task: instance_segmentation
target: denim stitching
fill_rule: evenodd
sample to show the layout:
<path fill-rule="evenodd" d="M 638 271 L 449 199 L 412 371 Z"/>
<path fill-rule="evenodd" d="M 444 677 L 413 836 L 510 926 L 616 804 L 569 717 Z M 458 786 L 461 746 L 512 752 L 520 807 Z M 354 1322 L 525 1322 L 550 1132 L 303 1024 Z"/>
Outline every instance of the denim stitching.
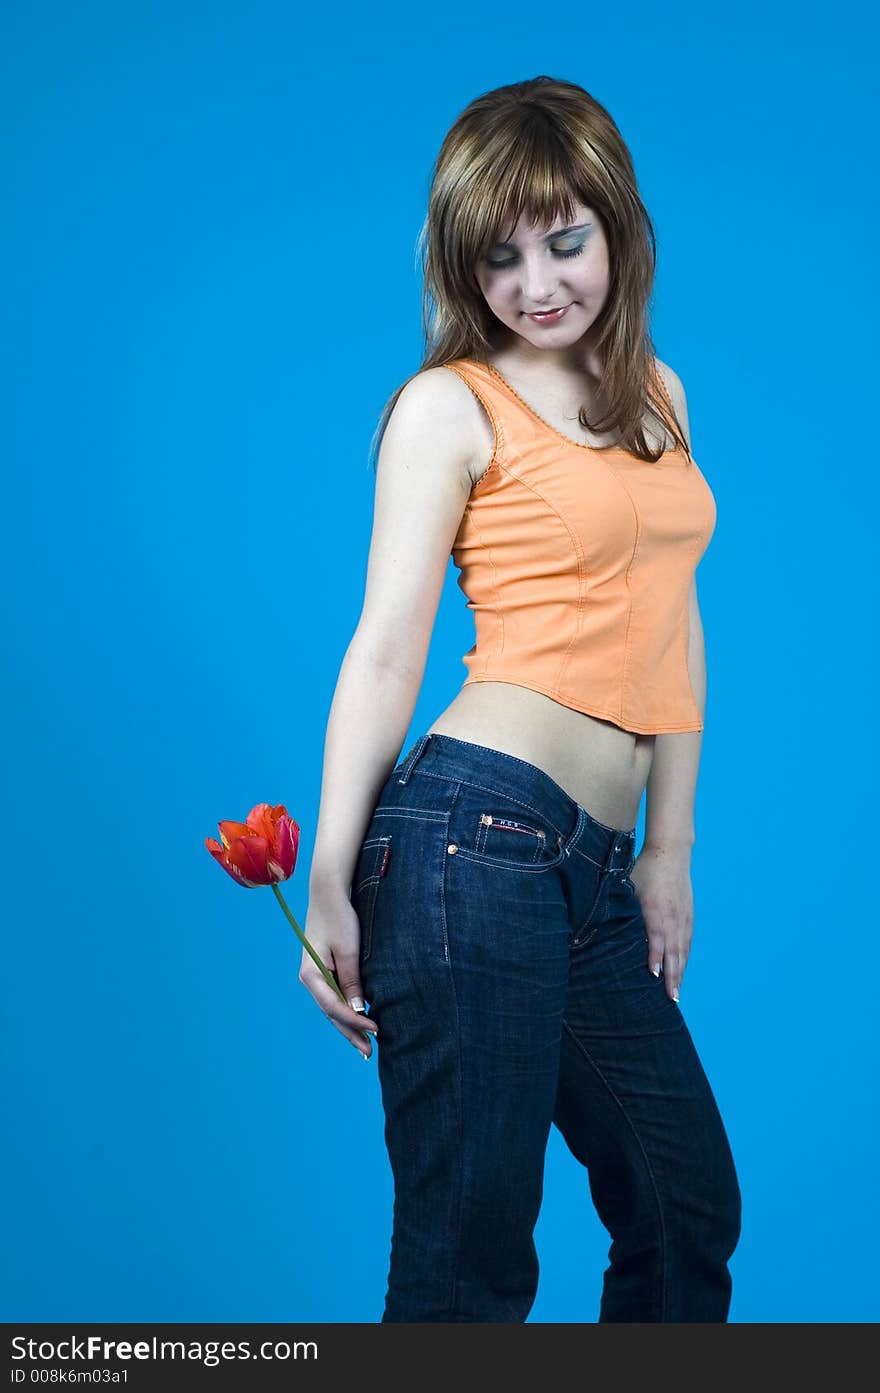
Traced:
<path fill-rule="evenodd" d="M 508 759 L 516 765 L 521 765 L 523 769 L 528 769 L 534 776 L 536 772 L 543 779 L 549 779 L 557 793 L 563 795 L 577 812 L 582 805 L 568 794 L 570 793 L 565 793 L 563 786 L 554 779 L 553 775 L 549 775 L 545 769 L 541 769 L 536 765 L 531 765 L 528 760 L 519 758 L 519 755 L 511 755 L 504 749 L 492 749 L 487 745 L 478 745 L 477 749 L 490 749 L 490 753 L 498 759 Z M 613 832 L 618 834 L 618 836 L 632 836 L 632 832 L 635 832 L 634 827 L 609 827 L 606 822 L 602 822 L 588 810 L 590 808 L 583 808 L 583 811 L 589 819 L 596 823 L 606 832 Z M 435 733 L 439 740 L 454 740 L 455 736 L 447 736 L 440 730 Z M 427 776 L 427 769 L 419 769 L 419 773 Z M 489 788 L 489 793 L 498 793 L 497 788 Z M 442 775 L 430 775 L 434 780 L 438 777 L 445 777 Z M 465 745 L 465 740 L 460 742 Z M 467 744 L 471 744 L 470 740 Z"/>
<path fill-rule="evenodd" d="M 383 836 L 371 838 L 365 841 L 360 848 L 359 856 L 366 851 L 380 848 L 384 850 L 391 843 L 391 833 Z M 373 878 L 377 881 L 381 878 L 378 857 L 374 856 L 371 860 L 375 869 L 361 879 L 351 892 L 352 895 L 357 895 Z"/>
<path fill-rule="evenodd" d="M 378 883 L 380 877 L 378 872 L 374 872 L 363 878 L 353 890 L 352 893 L 355 896 L 361 893 L 365 886 L 373 882 Z"/>
<path fill-rule="evenodd" d="M 350 895 L 352 902 L 369 888 L 369 897 L 361 908 L 361 912 L 358 916 L 361 934 L 359 957 L 362 963 L 366 963 L 372 951 L 373 926 L 379 887 L 382 877 L 379 853 L 392 845 L 392 837 L 389 833 L 386 837 L 372 839 L 364 845 L 375 853 L 371 858 L 374 868 L 373 872 L 362 880 Z"/>
<path fill-rule="evenodd" d="M 570 949 L 574 951 L 586 947 L 592 940 L 600 928 L 607 922 L 608 912 L 608 896 L 611 887 L 607 882 L 607 873 L 600 876 L 597 882 L 597 888 L 588 913 L 570 939 Z M 597 912 L 604 895 L 604 913 L 598 916 Z M 584 938 L 577 937 L 586 930 L 588 930 Z"/>
<path fill-rule="evenodd" d="M 449 948 L 448 929 L 446 914 L 446 879 L 448 855 L 446 849 L 449 839 L 449 834 L 448 830 L 451 817 L 451 809 L 444 814 L 444 820 L 446 829 L 445 834 L 439 844 L 439 855 L 441 859 L 440 896 L 440 906 L 443 941 L 444 959 L 447 965 L 451 967 L 451 960 Z M 453 803 L 453 807 L 458 796 L 457 791 Z"/>
<path fill-rule="evenodd" d="M 391 805 L 381 805 L 374 810 L 374 817 L 380 814 L 384 816 L 393 816 L 403 818 L 410 818 L 414 820 L 428 822 L 443 820 L 448 815 L 444 812 L 432 809 L 414 809 L 398 807 Z"/>
<path fill-rule="evenodd" d="M 459 1156 L 462 1162 L 457 1168 L 458 1184 L 458 1211 L 456 1228 L 455 1255 L 451 1281 L 450 1316 L 454 1321 L 457 1304 L 458 1268 L 461 1250 L 461 1237 L 463 1225 L 464 1167 L 465 1145 L 463 1107 L 463 1073 L 460 1011 L 456 987 L 454 968 L 451 963 L 449 976 L 455 1011 L 458 1069 Z M 441 884 L 441 896 L 444 931 L 446 936 L 446 879 L 448 872 L 448 857 L 444 854 Z M 456 789 L 449 815 L 457 802 L 459 790 Z"/>
<path fill-rule="evenodd" d="M 476 748 L 489 750 L 493 757 L 499 757 L 518 764 L 533 774 L 537 773 L 552 784 L 555 790 L 571 804 L 575 810 L 580 806 L 555 779 L 537 766 L 509 753 L 492 748 L 477 745 Z M 590 819 L 604 830 L 618 834 L 629 835 L 635 829 L 623 829 L 608 826 L 595 817 L 586 808 L 582 809 Z M 454 740 L 455 737 L 448 736 L 442 731 L 430 732 L 440 740 Z M 435 775 L 426 770 L 418 770 L 423 776 L 440 778 L 452 776 Z M 500 793 L 500 791 L 489 788 L 488 792 Z M 472 742 L 457 742 L 461 743 L 474 743 Z"/>
<path fill-rule="evenodd" d="M 646 1149 L 624 1105 L 581 1041 L 575 1034 L 567 1022 L 563 1020 L 563 1028 L 604 1085 L 618 1106 L 634 1137 L 644 1158 L 646 1169 L 651 1182 L 656 1201 L 661 1239 L 660 1285 L 659 1304 L 661 1322 L 666 1312 L 667 1279 L 666 1274 L 668 1245 L 662 1205 L 659 1189 Z"/>
<path fill-rule="evenodd" d="M 425 769 L 419 769 L 418 776 L 437 780 L 443 782 L 452 782 L 485 795 L 489 798 L 503 799 L 530 813 L 540 821 L 545 823 L 552 828 L 559 836 L 565 836 L 564 830 L 557 826 L 547 812 L 530 804 L 513 794 L 463 778 L 434 773 Z"/>
<path fill-rule="evenodd" d="M 566 833 L 558 827 L 546 811 L 540 810 L 509 793 L 482 785 L 473 783 L 466 779 L 458 778 L 454 781 L 460 785 L 497 798 L 503 798 L 533 813 L 547 823 L 557 834 L 565 839 Z M 567 848 L 567 854 L 574 853 L 600 870 L 606 869 L 603 864 L 596 861 L 575 844 L 571 843 Z M 416 773 L 416 777 L 432 778 L 444 782 L 451 782 L 451 776 L 438 774 L 420 768 Z M 591 819 L 603 829 L 620 835 L 623 829 L 612 829 L 601 823 L 596 819 Z M 590 818 L 593 816 L 583 809 L 585 816 Z M 632 833 L 622 833 L 631 839 Z M 607 869 L 621 869 L 608 867 Z"/>
<path fill-rule="evenodd" d="M 520 874 L 536 874 L 547 873 L 557 868 L 564 861 L 565 855 L 564 849 L 560 847 L 559 853 L 552 861 L 535 864 L 523 862 L 516 862 L 493 857 L 487 853 L 477 853 L 458 845 L 457 855 L 473 863 L 510 871 Z"/>
<path fill-rule="evenodd" d="M 495 825 L 494 815 L 485 811 L 478 815 L 476 832 L 472 834 L 473 852 L 490 856 L 494 853 L 488 849 L 492 844 L 497 847 L 505 844 L 504 837 L 500 844 L 495 837 L 490 844 L 489 835 L 490 828 Z M 537 829 L 524 823 L 518 824 L 532 842 L 531 863 L 537 861 L 542 852 L 546 852 L 546 836 L 543 829 Z M 520 847 L 526 849 L 527 843 L 519 842 Z M 489 821 L 484 820 L 488 817 Z"/>
<path fill-rule="evenodd" d="M 401 772 L 397 782 L 402 785 L 408 782 L 414 768 L 420 759 L 428 743 L 428 737 L 426 733 L 418 739 L 409 754 L 400 767 Z"/>

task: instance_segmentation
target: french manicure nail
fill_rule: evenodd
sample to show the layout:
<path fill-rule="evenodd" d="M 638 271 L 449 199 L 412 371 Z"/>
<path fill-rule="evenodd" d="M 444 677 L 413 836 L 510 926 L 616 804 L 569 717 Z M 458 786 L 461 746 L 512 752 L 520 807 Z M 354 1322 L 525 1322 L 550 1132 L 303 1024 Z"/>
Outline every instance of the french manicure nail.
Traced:
<path fill-rule="evenodd" d="M 675 1003 L 679 1003 L 679 991 L 677 988 L 673 990 L 672 997 Z"/>
<path fill-rule="evenodd" d="M 660 964 L 656 964 L 651 968 L 652 973 L 655 977 L 659 977 L 660 973 Z"/>
<path fill-rule="evenodd" d="M 363 999 L 358 996 L 354 996 L 349 1000 L 349 1004 L 352 1009 L 359 1013 L 365 1012 L 365 1004 Z"/>

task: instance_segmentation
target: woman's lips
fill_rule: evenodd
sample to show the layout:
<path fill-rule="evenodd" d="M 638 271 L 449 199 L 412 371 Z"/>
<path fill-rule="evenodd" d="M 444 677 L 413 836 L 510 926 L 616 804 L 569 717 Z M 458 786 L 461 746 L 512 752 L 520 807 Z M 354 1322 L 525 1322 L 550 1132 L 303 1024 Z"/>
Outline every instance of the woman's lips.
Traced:
<path fill-rule="evenodd" d="M 570 305 L 566 305 L 545 313 L 529 313 L 528 317 L 538 324 L 554 324 L 559 322 L 570 307 Z"/>

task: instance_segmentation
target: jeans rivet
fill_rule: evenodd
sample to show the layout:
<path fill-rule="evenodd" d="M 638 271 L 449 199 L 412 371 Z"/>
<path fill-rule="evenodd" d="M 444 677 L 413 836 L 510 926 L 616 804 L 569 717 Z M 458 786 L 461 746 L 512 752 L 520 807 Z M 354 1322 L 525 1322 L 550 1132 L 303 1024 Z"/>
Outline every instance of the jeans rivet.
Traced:
<path fill-rule="evenodd" d="M 448 845 L 447 850 L 448 854 L 455 854 L 458 849 L 457 845 L 453 843 Z"/>

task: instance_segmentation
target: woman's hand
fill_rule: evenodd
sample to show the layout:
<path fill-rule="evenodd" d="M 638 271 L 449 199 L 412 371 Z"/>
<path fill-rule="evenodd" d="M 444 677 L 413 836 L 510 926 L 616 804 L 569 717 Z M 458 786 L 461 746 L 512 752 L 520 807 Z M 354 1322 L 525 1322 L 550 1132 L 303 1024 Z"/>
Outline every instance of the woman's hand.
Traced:
<path fill-rule="evenodd" d="M 645 923 L 648 940 L 648 969 L 658 977 L 662 968 L 667 995 L 678 1003 L 681 983 L 690 949 L 693 927 L 693 895 L 690 873 L 690 847 L 679 851 L 643 846 L 630 875 L 637 892 Z"/>
<path fill-rule="evenodd" d="M 366 1017 L 360 975 L 359 955 L 361 934 L 359 921 L 347 894 L 340 889 L 311 894 L 303 932 L 327 967 L 334 975 L 349 1005 L 344 1004 L 326 981 L 304 947 L 299 980 L 309 991 L 321 1010 L 335 1026 L 367 1060 L 371 1057 L 373 1047 L 368 1037 L 379 1034 L 376 1025 Z"/>

